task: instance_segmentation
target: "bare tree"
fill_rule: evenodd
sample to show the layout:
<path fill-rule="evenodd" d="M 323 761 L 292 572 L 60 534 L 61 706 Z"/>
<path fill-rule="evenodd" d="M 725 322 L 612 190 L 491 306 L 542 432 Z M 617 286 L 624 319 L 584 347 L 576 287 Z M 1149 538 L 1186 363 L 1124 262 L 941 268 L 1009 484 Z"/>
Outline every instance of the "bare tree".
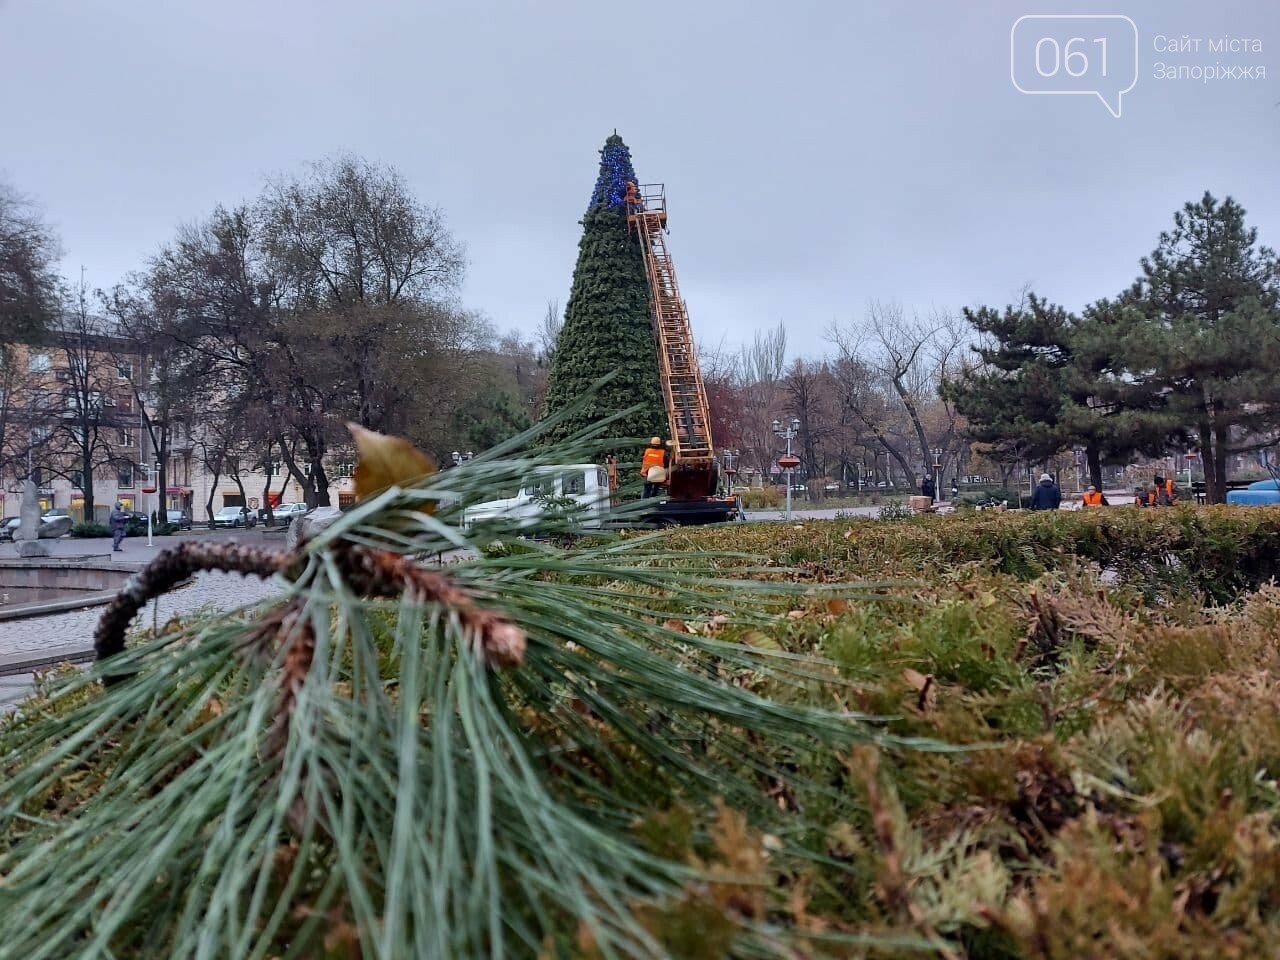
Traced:
<path fill-rule="evenodd" d="M 138 424 L 131 392 L 120 390 L 120 370 L 110 354 L 110 331 L 101 318 L 89 312 L 87 289 L 82 278 L 79 288 L 70 295 L 49 336 L 62 363 L 61 378 L 62 415 L 50 418 L 48 453 L 39 466 L 52 473 L 69 478 L 82 492 L 85 520 L 92 521 L 95 515 L 95 478 L 102 471 L 127 467 L 136 473 L 142 462 L 133 435 Z"/>
<path fill-rule="evenodd" d="M 553 299 L 547 302 L 544 314 L 537 330 L 537 340 L 540 347 L 540 359 L 545 366 L 549 367 L 554 357 L 556 346 L 563 324 L 562 314 L 557 301 Z"/>
<path fill-rule="evenodd" d="M 754 466 L 763 478 L 769 476 L 776 458 L 777 440 L 772 428 L 772 421 L 782 415 L 784 398 L 781 383 L 786 361 L 787 341 L 785 326 L 780 322 L 776 327 L 766 331 L 757 331 L 751 343 L 743 347 L 738 367 L 739 383 L 738 395 L 741 407 L 739 435 L 746 461 Z"/>
<path fill-rule="evenodd" d="M 791 365 L 782 381 L 786 414 L 799 422 L 799 453 L 806 476 L 810 499 L 821 502 L 825 497 L 825 485 L 827 478 L 827 442 L 832 435 L 835 422 L 835 393 L 832 375 L 825 361 L 797 359 Z"/>
<path fill-rule="evenodd" d="M 216 210 L 207 221 L 185 229 L 155 259 L 140 280 L 158 315 L 169 317 L 175 347 L 203 354 L 218 384 L 245 402 L 232 408 L 262 411 L 277 427 L 275 442 L 290 474 L 308 490 L 308 502 L 328 504 L 327 461 L 345 452 L 347 419 L 383 432 L 401 433 L 439 456 L 451 441 L 452 414 L 483 379 L 492 330 L 482 317 L 454 305 L 454 294 L 462 276 L 463 256 L 437 211 L 417 201 L 395 170 L 348 157 L 315 164 L 305 176 L 274 181 L 253 206 Z"/>
<path fill-rule="evenodd" d="M 915 484 L 933 462 L 934 450 L 941 450 L 944 464 L 956 458 L 963 444 L 958 431 L 958 416 L 938 392 L 943 381 L 955 372 L 965 340 L 965 329 L 953 314 L 935 309 L 923 318 L 914 314 L 909 318 L 900 303 L 871 301 L 863 323 L 829 327 L 828 338 L 838 350 L 846 407 Z"/>

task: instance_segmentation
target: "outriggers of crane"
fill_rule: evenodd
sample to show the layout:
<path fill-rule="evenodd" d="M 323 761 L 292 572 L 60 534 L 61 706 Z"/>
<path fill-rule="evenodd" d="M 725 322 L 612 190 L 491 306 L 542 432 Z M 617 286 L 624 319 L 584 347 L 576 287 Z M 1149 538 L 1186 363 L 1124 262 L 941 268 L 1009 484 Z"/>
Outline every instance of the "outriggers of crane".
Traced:
<path fill-rule="evenodd" d="M 719 474 L 710 428 L 708 403 L 694 345 L 686 304 L 680 296 L 674 265 L 666 242 L 667 210 L 663 184 L 628 185 L 626 196 L 628 226 L 641 244 L 648 281 L 651 318 L 657 347 L 660 377 L 672 443 L 667 497 L 653 511 L 655 521 L 670 523 L 695 524 L 726 521 L 741 514 L 736 498 L 718 496 Z"/>

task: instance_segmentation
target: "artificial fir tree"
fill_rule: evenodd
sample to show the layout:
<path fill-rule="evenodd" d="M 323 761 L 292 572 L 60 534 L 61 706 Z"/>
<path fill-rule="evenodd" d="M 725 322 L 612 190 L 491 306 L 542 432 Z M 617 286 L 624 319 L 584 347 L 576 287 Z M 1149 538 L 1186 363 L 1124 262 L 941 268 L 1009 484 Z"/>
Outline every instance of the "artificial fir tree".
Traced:
<path fill-rule="evenodd" d="M 628 232 L 624 199 L 628 181 L 638 183 L 627 146 L 616 133 L 609 137 L 600 153 L 600 171 L 582 222 L 583 232 L 563 325 L 558 337 L 547 390 L 546 413 L 551 414 L 572 406 L 589 388 L 608 373 L 614 376 L 602 387 L 592 408 L 570 417 L 556 432 L 563 437 L 601 418 L 639 405 L 638 409 L 613 426 L 610 435 L 635 438 L 667 433 L 668 428 L 659 381 L 656 346 L 650 319 L 647 281 L 639 241 Z"/>

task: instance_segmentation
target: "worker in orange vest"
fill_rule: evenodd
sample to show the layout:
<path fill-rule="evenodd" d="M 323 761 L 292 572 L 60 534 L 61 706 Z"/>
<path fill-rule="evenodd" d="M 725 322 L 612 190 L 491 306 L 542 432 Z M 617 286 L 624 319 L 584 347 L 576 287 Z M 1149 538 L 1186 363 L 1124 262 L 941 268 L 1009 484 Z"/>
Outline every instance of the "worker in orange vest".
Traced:
<path fill-rule="evenodd" d="M 1082 495 L 1082 499 L 1084 507 L 1099 507 L 1107 504 L 1106 497 L 1091 484 L 1087 491 Z"/>
<path fill-rule="evenodd" d="M 641 201 L 638 191 L 637 184 L 633 181 L 628 181 L 626 187 L 624 202 L 629 205 L 639 205 Z"/>
<path fill-rule="evenodd" d="M 1155 495 L 1154 490 L 1150 492 L 1146 491 L 1143 487 L 1139 486 L 1134 488 L 1134 504 L 1142 508 L 1155 507 Z"/>
<path fill-rule="evenodd" d="M 668 460 L 668 452 L 659 436 L 653 436 L 643 455 L 640 472 L 644 480 L 643 496 L 647 498 L 655 496 L 666 482 L 666 468 Z"/>
<path fill-rule="evenodd" d="M 1166 506 L 1174 505 L 1177 501 L 1176 490 L 1172 479 L 1167 479 L 1159 475 L 1153 477 L 1155 488 L 1157 501 L 1159 505 Z"/>

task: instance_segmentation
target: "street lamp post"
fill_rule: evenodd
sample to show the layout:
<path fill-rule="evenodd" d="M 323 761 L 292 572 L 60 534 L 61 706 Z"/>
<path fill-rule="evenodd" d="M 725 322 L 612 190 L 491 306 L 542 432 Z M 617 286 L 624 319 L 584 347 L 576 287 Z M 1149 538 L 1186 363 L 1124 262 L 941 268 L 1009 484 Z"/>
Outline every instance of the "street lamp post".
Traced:
<path fill-rule="evenodd" d="M 784 426 L 780 421 L 775 419 L 772 423 L 774 433 L 786 441 L 786 452 L 784 456 L 778 458 L 777 464 L 783 468 L 786 480 L 785 509 L 785 520 L 790 521 L 792 517 L 792 486 L 793 470 L 799 463 L 799 459 L 792 454 L 791 441 L 798 434 L 800 423 L 798 419 L 794 418 Z"/>
<path fill-rule="evenodd" d="M 726 479 L 726 487 L 728 495 L 733 496 L 734 479 L 738 471 L 734 466 L 734 461 L 739 455 L 738 449 L 724 449 L 722 453 L 725 463 L 723 472 Z"/>
<path fill-rule="evenodd" d="M 151 495 L 159 493 L 157 486 L 159 467 L 159 462 L 148 465 L 140 465 L 141 469 L 147 472 L 147 476 L 141 491 L 145 495 Z M 153 510 L 146 510 L 147 536 L 147 547 L 153 546 Z M 148 505 L 144 501 L 144 508 Z"/>

